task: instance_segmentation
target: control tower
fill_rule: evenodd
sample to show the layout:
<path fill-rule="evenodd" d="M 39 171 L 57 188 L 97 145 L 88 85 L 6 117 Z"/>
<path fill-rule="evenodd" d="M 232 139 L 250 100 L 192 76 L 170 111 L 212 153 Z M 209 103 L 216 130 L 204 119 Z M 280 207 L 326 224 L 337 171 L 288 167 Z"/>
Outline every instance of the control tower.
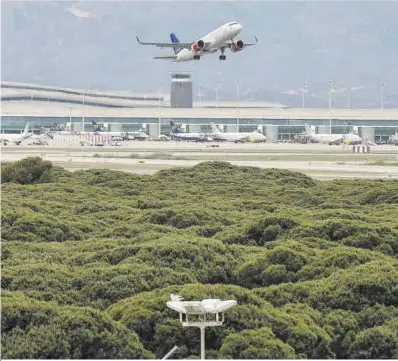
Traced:
<path fill-rule="evenodd" d="M 172 73 L 171 76 L 170 102 L 170 108 L 192 108 L 193 98 L 193 91 L 191 75 L 188 73 Z"/>

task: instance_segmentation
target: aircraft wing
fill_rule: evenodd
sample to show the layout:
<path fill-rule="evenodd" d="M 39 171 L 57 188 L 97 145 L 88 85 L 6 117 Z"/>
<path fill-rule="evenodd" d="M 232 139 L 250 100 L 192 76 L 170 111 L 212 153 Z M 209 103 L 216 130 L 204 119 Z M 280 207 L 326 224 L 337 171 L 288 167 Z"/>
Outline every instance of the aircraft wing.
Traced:
<path fill-rule="evenodd" d="M 156 46 L 162 48 L 191 48 L 192 44 L 192 42 L 187 43 L 181 42 L 170 43 L 152 42 L 142 42 L 137 36 L 136 38 L 137 40 L 140 45 L 151 45 Z"/>

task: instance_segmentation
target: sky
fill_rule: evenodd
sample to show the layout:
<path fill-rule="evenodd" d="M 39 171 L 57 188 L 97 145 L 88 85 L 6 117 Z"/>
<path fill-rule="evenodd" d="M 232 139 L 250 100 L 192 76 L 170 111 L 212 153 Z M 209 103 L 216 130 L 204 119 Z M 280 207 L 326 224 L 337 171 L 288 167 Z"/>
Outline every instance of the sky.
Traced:
<path fill-rule="evenodd" d="M 272 94 L 296 93 L 307 82 L 309 94 L 325 100 L 329 79 L 333 80 L 337 98 L 347 86 L 360 88 L 353 96 L 353 101 L 371 96 L 376 100 L 380 81 L 384 80 L 387 84 L 385 91 L 390 97 L 397 94 L 398 74 L 396 63 L 398 56 L 398 2 L 389 1 L 346 1 L 243 1 L 80 1 L 34 2 L 2 1 L 1 39 L 2 43 L 1 61 L 2 80 L 28 82 L 78 88 L 144 91 L 168 91 L 170 84 L 170 73 L 176 71 L 191 72 L 197 90 L 200 85 L 205 99 L 212 96 L 217 83 L 220 83 L 220 95 L 233 96 L 236 82 L 255 99 Z M 227 52 L 227 61 L 219 61 L 217 54 L 204 57 L 199 61 L 178 63 L 151 59 L 155 56 L 172 55 L 172 49 L 139 46 L 136 41 L 136 36 L 145 41 L 170 41 L 169 34 L 174 31 L 181 41 L 195 41 L 227 21 L 239 21 L 244 27 L 238 38 L 251 43 L 257 35 L 260 44 L 237 53 Z"/>

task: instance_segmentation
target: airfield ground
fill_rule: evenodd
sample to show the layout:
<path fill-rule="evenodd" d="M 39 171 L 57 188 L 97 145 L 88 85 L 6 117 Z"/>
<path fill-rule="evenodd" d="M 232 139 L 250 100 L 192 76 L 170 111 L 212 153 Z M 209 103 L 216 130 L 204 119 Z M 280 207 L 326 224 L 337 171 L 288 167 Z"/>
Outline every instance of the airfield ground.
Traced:
<path fill-rule="evenodd" d="M 345 145 L 335 146 L 316 144 L 267 143 L 263 144 L 205 143 L 147 141 L 141 142 L 125 142 L 119 147 L 105 146 L 101 147 L 91 146 L 65 145 L 51 140 L 47 146 L 31 146 L 26 143 L 18 146 L 8 145 L 1 148 L 1 160 L 6 162 L 19 160 L 29 156 L 39 156 L 67 169 L 72 170 L 95 168 L 105 168 L 130 172 L 151 174 L 159 170 L 174 167 L 192 166 L 203 161 L 227 161 L 234 165 L 254 166 L 265 168 L 280 168 L 300 171 L 318 179 L 349 178 L 381 178 L 398 179 L 398 147 L 385 145 L 371 147 L 370 153 L 353 153 L 352 146 Z"/>

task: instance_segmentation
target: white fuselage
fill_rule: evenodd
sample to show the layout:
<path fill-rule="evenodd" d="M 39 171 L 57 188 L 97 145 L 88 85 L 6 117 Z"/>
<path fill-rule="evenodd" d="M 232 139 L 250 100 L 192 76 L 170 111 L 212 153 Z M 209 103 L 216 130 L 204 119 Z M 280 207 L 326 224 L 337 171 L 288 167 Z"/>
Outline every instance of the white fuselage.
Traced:
<path fill-rule="evenodd" d="M 348 134 L 313 134 L 309 135 L 311 139 L 312 139 L 317 142 L 322 143 L 332 143 L 340 141 L 341 142 L 346 142 L 351 143 L 356 142 L 360 142 L 363 140 L 362 139 L 359 135 L 350 133 Z"/>
<path fill-rule="evenodd" d="M 2 133 L 0 135 L 0 141 L 3 143 L 12 142 L 16 144 L 19 144 L 24 140 L 31 137 L 32 135 L 33 134 L 28 132 L 29 128 L 29 123 L 28 121 L 23 132 L 18 134 L 19 133 L 8 133 L 10 134 Z"/>
<path fill-rule="evenodd" d="M 221 140 L 234 142 L 241 141 L 247 141 L 245 140 L 259 142 L 267 140 L 266 139 L 266 137 L 261 133 L 257 131 L 249 132 L 222 132 L 219 130 L 214 126 L 212 126 L 212 138 L 216 140 Z"/>
<path fill-rule="evenodd" d="M 144 138 L 146 139 L 150 137 L 145 133 L 143 132 L 127 132 L 127 135 L 130 136 L 138 138 Z"/>
<path fill-rule="evenodd" d="M 4 134 L 4 133 L 0 135 L 0 140 L 4 142 L 10 142 L 19 143 L 28 138 L 32 135 L 30 134 Z"/>
<path fill-rule="evenodd" d="M 212 139 L 205 134 L 203 133 L 173 133 L 171 134 L 175 139 L 186 140 L 194 140 L 192 141 L 201 140 L 206 140 L 211 141 Z"/>
<path fill-rule="evenodd" d="M 227 42 L 232 40 L 236 36 L 240 33 L 243 27 L 238 23 L 233 24 L 235 25 L 230 25 L 230 23 L 226 23 L 200 39 L 206 44 L 209 44 L 202 50 L 195 52 L 190 49 L 183 49 L 176 54 L 174 61 L 177 62 L 188 61 L 193 60 L 195 55 L 203 56 L 209 54 L 216 52 L 221 48 L 227 46 Z"/>

